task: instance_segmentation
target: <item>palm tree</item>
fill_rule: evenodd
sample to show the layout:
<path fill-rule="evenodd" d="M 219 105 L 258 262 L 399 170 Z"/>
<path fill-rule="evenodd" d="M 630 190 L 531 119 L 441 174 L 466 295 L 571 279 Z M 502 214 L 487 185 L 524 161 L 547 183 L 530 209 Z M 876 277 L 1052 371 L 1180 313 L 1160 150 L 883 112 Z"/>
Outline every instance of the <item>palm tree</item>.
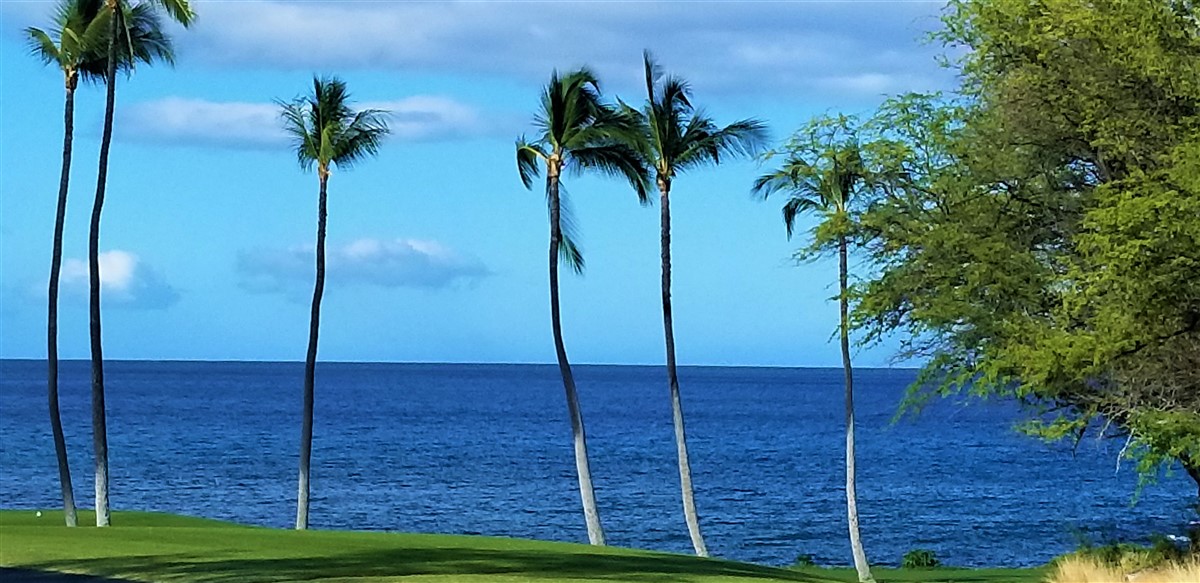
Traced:
<path fill-rule="evenodd" d="M 646 170 L 631 144 L 638 140 L 636 119 L 600 100 L 598 80 L 588 69 L 582 69 L 560 76 L 556 70 L 543 91 L 540 108 L 533 121 L 538 133 L 531 142 L 523 136 L 516 141 L 516 159 L 520 177 L 526 188 L 531 188 L 543 165 L 546 173 L 546 190 L 550 227 L 549 260 L 549 283 L 552 331 L 558 363 L 563 382 L 572 430 L 577 474 L 589 540 L 592 545 L 603 545 L 605 541 L 590 476 L 583 419 L 572 373 L 562 338 L 558 282 L 558 263 L 560 257 L 578 273 L 582 273 L 584 261 L 574 236 L 568 208 L 560 194 L 561 176 L 564 168 L 577 174 L 589 170 L 626 179 L 635 189 L 640 200 L 646 201 L 648 185 Z"/>
<path fill-rule="evenodd" d="M 62 245 L 72 152 L 75 91 L 81 76 L 94 81 L 101 75 L 97 65 L 103 66 L 103 48 L 108 30 L 107 18 L 99 11 L 103 0 L 63 0 L 59 3 L 50 34 L 32 26 L 25 31 L 33 55 L 47 64 L 53 64 L 63 72 L 65 85 L 64 140 L 48 291 L 47 334 L 48 400 L 51 425 L 57 459 L 66 526 L 73 527 L 78 523 L 67 451 L 59 409 L 57 339 L 57 316 L 59 281 L 62 257 Z"/>
<path fill-rule="evenodd" d="M 820 118 L 798 133 L 785 149 L 786 158 L 778 169 L 757 179 L 752 189 L 764 198 L 775 192 L 784 191 L 790 195 L 782 210 L 788 237 L 792 235 L 796 218 L 802 213 L 814 213 L 821 217 L 822 223 L 814 232 L 815 240 L 809 250 L 818 252 L 836 248 L 839 264 L 839 284 L 840 338 L 845 388 L 846 458 L 846 488 L 849 534 L 855 567 L 860 581 L 871 581 L 872 577 L 861 539 L 856 499 L 855 439 L 854 430 L 853 375 L 849 346 L 848 250 L 851 222 L 851 201 L 868 180 L 856 136 L 849 117 Z"/>
<path fill-rule="evenodd" d="M 685 519 L 695 552 L 700 556 L 709 556 L 700 528 L 694 497 L 677 372 L 671 302 L 671 226 L 669 197 L 674 177 L 680 172 L 700 167 L 717 165 L 725 158 L 740 155 L 753 155 L 765 139 L 767 130 L 762 122 L 752 119 L 742 120 L 721 128 L 691 103 L 689 86 L 682 78 L 662 75 L 648 51 L 643 54 L 648 99 L 641 112 L 629 110 L 641 120 L 645 134 L 638 147 L 647 167 L 653 168 L 660 197 L 661 221 L 661 291 L 666 353 L 666 363 Z"/>
<path fill-rule="evenodd" d="M 382 111 L 369 109 L 356 112 L 350 107 L 346 83 L 335 77 L 322 79 L 314 77 L 312 94 L 281 105 L 284 128 L 291 137 L 300 166 L 307 171 L 316 165 L 319 187 L 316 256 L 316 277 L 311 307 L 310 332 L 305 365 L 296 529 L 307 529 L 309 522 L 310 488 L 310 466 L 312 443 L 315 364 L 317 353 L 320 313 L 325 277 L 325 248 L 327 209 L 327 187 L 332 165 L 345 170 L 365 158 L 376 155 L 383 139 L 389 131 Z"/>
<path fill-rule="evenodd" d="M 90 334 L 93 444 L 95 460 L 95 499 L 96 525 L 101 528 L 110 524 L 108 464 L 100 301 L 99 248 L 100 221 L 104 202 L 115 107 L 116 73 L 119 68 L 130 74 L 136 61 L 150 63 L 159 59 L 173 65 L 173 50 L 156 11 L 161 7 L 178 23 L 188 27 L 194 18 L 188 0 L 156 0 L 131 5 L 125 0 L 103 0 L 109 26 L 105 77 L 106 89 L 106 106 L 99 157 L 96 191 L 89 226 L 89 312 Z"/>
<path fill-rule="evenodd" d="M 69 468 L 59 411 L 57 341 L 57 310 L 63 236 L 73 140 L 74 99 L 79 79 L 96 82 L 104 82 L 109 60 L 106 50 L 113 20 L 103 0 L 62 0 L 58 7 L 51 33 L 32 27 L 25 30 L 33 54 L 47 64 L 54 64 L 63 72 L 65 85 L 64 142 L 48 294 L 47 345 L 49 409 L 62 489 L 67 526 L 75 526 L 77 521 Z M 150 63 L 157 59 L 170 60 L 172 55 L 169 41 L 162 33 L 157 19 L 146 5 L 123 10 L 124 23 L 114 67 L 129 72 L 137 62 Z M 107 522 L 107 510 L 103 518 Z M 107 492 L 107 479 L 104 483 Z"/>

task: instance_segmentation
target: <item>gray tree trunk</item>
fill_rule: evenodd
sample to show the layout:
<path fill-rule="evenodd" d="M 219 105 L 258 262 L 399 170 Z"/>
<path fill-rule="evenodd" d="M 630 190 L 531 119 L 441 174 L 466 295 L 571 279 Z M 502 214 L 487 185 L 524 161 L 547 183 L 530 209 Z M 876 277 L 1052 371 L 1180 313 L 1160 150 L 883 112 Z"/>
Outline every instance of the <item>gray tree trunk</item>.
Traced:
<path fill-rule="evenodd" d="M 74 99 L 78 78 L 77 73 L 73 70 L 66 72 L 66 83 L 63 154 L 54 231 L 52 258 L 48 289 L 47 343 L 48 401 L 50 419 L 58 466 L 66 526 L 74 528 L 77 524 L 77 513 L 73 493 L 73 487 L 59 406 L 58 380 L 57 319 L 59 286 L 62 258 L 63 235 L 72 155 Z"/>
<path fill-rule="evenodd" d="M 560 220 L 559 169 L 550 162 L 547 166 L 550 226 L 549 265 L 549 280 L 552 327 L 557 359 L 563 381 L 573 436 L 574 452 L 581 499 L 590 543 L 594 545 L 605 545 L 605 539 L 595 498 L 590 472 L 583 419 L 578 399 L 577 391 L 563 341 L 560 317 L 558 273 L 559 249 L 562 238 Z"/>
<path fill-rule="evenodd" d="M 686 434 L 677 373 L 671 298 L 671 225 L 669 199 L 670 183 L 665 181 L 659 180 L 661 215 L 661 281 L 667 373 L 671 400 L 673 425 L 675 436 L 684 516 L 694 550 L 698 556 L 705 557 L 709 555 L 702 534 L 695 502 L 686 438 Z"/>
<path fill-rule="evenodd" d="M 310 487 L 310 466 L 312 446 L 315 366 L 318 343 L 320 312 L 325 276 L 325 247 L 327 212 L 327 187 L 328 175 L 327 168 L 318 168 L 320 181 L 316 255 L 316 272 L 310 319 L 310 332 L 305 364 L 303 391 L 302 422 L 300 448 L 297 516 L 295 526 L 297 530 L 307 529 L 309 524 Z"/>
<path fill-rule="evenodd" d="M 856 484 L 853 385 L 853 372 L 851 362 L 849 344 L 848 295 L 848 253 L 846 237 L 842 235 L 839 242 L 839 275 L 840 339 L 845 381 L 846 460 L 846 488 L 849 535 L 855 567 L 860 582 L 873 581 L 861 538 L 856 498 Z"/>
<path fill-rule="evenodd" d="M 99 528 L 110 525 L 108 457 L 102 345 L 99 260 L 100 222 L 104 200 L 115 105 L 116 65 L 116 42 L 119 32 L 122 13 L 116 0 L 108 0 L 107 7 L 112 13 L 108 43 L 108 61 L 106 75 L 106 108 L 100 149 L 96 191 L 89 229 L 89 297 L 93 440 L 95 471 L 95 502 L 96 524 Z"/>

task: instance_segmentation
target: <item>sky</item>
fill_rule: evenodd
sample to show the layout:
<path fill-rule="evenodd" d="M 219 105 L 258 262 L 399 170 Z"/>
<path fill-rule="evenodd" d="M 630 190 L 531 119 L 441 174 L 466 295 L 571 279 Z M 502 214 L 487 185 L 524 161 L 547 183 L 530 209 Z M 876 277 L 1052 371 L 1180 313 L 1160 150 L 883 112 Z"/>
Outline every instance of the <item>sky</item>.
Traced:
<path fill-rule="evenodd" d="M 605 95 L 636 104 L 645 99 L 640 56 L 648 48 L 666 70 L 690 80 L 694 101 L 721 125 L 752 116 L 766 121 L 776 145 L 812 116 L 825 113 L 867 114 L 888 94 L 949 88 L 955 78 L 935 61 L 942 49 L 923 40 L 936 27 L 943 2 L 795 1 L 459 1 L 455 2 L 227 0 L 193 0 L 197 21 L 188 29 L 172 26 L 177 64 L 146 67 L 118 80 L 116 123 L 100 242 L 105 357 L 116 359 L 303 360 L 306 345 L 315 238 L 317 177 L 300 167 L 280 126 L 277 102 L 303 95 L 315 74 L 344 78 L 357 106 L 387 108 L 393 132 L 376 158 L 334 172 L 329 185 L 328 276 L 321 323 L 320 360 L 403 362 L 554 362 L 547 289 L 548 225 L 543 192 L 523 188 L 515 168 L 514 139 L 531 131 L 538 95 L 551 72 L 587 65 L 599 75 Z M 749 192 L 753 179 L 771 168 L 754 159 L 681 174 L 672 189 L 675 336 L 679 363 L 689 365 L 839 366 L 834 262 L 795 263 L 790 256 L 804 241 L 804 229 L 788 241 L 777 200 L 758 201 Z M 54 4 L 43 0 L 0 0 L 0 358 L 45 358 L 46 293 L 62 144 L 62 73 L 29 56 L 23 29 L 49 26 Z M 627 184 L 601 177 L 569 176 L 565 180 L 588 266 L 583 277 L 562 271 L 563 328 L 568 354 L 575 363 L 660 364 L 664 357 L 660 291 L 658 207 L 641 207 Z M 88 358 L 87 237 L 103 112 L 103 87 L 82 85 L 77 94 L 74 155 L 64 248 L 59 349 L 62 358 Z M 858 366 L 888 366 L 895 342 L 856 351 Z"/>

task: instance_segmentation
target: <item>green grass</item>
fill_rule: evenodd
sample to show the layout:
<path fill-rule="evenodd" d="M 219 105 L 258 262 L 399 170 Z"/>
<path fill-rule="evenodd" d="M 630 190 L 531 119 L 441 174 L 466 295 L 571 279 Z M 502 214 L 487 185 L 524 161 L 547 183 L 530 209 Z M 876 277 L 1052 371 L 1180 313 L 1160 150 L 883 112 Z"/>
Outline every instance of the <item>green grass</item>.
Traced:
<path fill-rule="evenodd" d="M 0 567 L 94 575 L 129 581 L 221 583 L 303 581 L 366 583 L 388 581 L 449 582 L 617 582 L 669 583 L 783 582 L 828 583 L 855 580 L 852 570 L 787 570 L 727 561 L 619 548 L 490 537 L 331 531 L 302 532 L 245 526 L 210 520 L 151 513 L 123 512 L 114 514 L 112 528 L 65 528 L 61 522 L 61 512 L 46 511 L 38 518 L 32 510 L 0 511 Z M 877 571 L 880 583 L 902 582 L 949 583 L 1040 583 L 1041 573 L 1029 570 L 996 571 L 939 569 L 927 571 Z M 94 523 L 94 515 L 80 512 L 80 524 Z"/>

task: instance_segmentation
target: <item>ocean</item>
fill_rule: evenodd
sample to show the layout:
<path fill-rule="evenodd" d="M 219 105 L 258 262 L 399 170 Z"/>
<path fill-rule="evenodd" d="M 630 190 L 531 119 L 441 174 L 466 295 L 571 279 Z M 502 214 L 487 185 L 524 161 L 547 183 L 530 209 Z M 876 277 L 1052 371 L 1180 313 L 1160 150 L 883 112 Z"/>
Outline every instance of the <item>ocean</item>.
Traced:
<path fill-rule="evenodd" d="M 478 534 L 586 542 L 561 381 L 553 365 L 317 363 L 311 523 L 313 528 Z M 1194 516 L 1195 486 L 1182 472 L 1161 477 L 1134 497 L 1139 480 L 1130 463 L 1116 464 L 1123 442 L 1086 438 L 1078 444 L 1047 445 L 1012 430 L 1021 415 L 1013 404 L 945 400 L 933 403 L 919 417 L 892 420 L 914 370 L 858 369 L 856 373 L 859 508 L 866 553 L 874 564 L 896 564 L 910 548 L 932 549 L 945 564 L 968 566 L 1033 566 L 1076 547 L 1079 541 L 1144 540 L 1152 533 L 1179 533 Z M 106 363 L 112 508 L 154 510 L 289 528 L 294 520 L 303 363 L 114 361 Z M 810 554 L 818 564 L 843 565 L 851 563 L 846 527 L 841 369 L 681 367 L 680 375 L 698 509 L 709 549 L 716 556 L 781 566 Z M 661 366 L 575 366 L 601 518 L 610 544 L 685 553 L 691 550 L 682 516 L 665 371 Z M 44 361 L 0 360 L 0 508 L 53 508 L 61 505 L 46 406 Z M 78 502 L 85 508 L 92 500 L 89 363 L 69 360 L 61 366 L 62 411 Z"/>

